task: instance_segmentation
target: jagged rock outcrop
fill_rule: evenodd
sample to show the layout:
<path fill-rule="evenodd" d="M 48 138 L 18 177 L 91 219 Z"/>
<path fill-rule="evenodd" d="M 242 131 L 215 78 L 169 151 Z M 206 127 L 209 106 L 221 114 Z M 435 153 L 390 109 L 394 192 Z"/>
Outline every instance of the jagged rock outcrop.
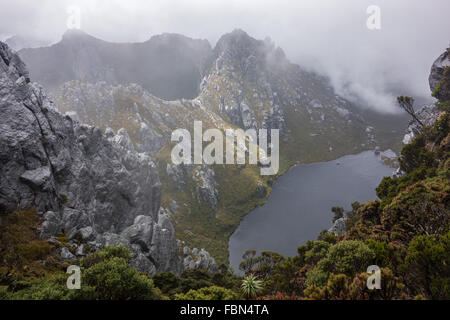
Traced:
<path fill-rule="evenodd" d="M 196 184 L 197 192 L 197 196 L 199 201 L 203 201 L 207 203 L 213 211 L 212 216 L 218 208 L 218 197 L 217 182 L 216 182 L 214 169 L 209 166 L 205 165 L 198 168 L 200 169 L 195 170 L 194 176 L 194 180 L 198 183 Z"/>
<path fill-rule="evenodd" d="M 166 168 L 166 172 L 168 176 L 179 191 L 184 191 L 187 183 L 187 179 L 189 179 L 194 168 L 194 165 L 190 164 L 191 165 L 181 164 L 178 165 L 167 163 Z"/>
<path fill-rule="evenodd" d="M 333 233 L 336 235 L 342 235 L 346 233 L 346 223 L 345 225 L 346 218 L 343 217 L 336 220 L 333 224 L 328 230 L 328 233 Z"/>
<path fill-rule="evenodd" d="M 380 153 L 380 159 L 382 163 L 392 168 L 397 169 L 399 168 L 399 164 L 398 157 L 396 153 L 390 149 L 388 149 Z"/>
<path fill-rule="evenodd" d="M 284 115 L 279 105 L 280 102 L 273 86 L 272 69 L 272 63 L 278 67 L 286 62 L 282 49 L 275 49 L 272 44 L 266 41 L 259 41 L 249 37 L 243 30 L 236 30 L 231 33 L 222 36 L 214 49 L 216 62 L 207 75 L 202 81 L 200 98 L 207 107 L 215 107 L 215 104 L 211 104 L 211 95 L 217 95 L 218 101 L 218 111 L 225 116 L 232 123 L 245 129 L 254 128 L 276 128 L 284 132 Z M 252 92 L 248 92 L 249 86 L 254 88 Z"/>
<path fill-rule="evenodd" d="M 217 265 L 214 258 L 210 256 L 210 255 L 206 250 L 202 249 L 193 248 L 192 250 L 188 247 L 184 246 L 182 252 L 184 268 L 187 269 L 196 270 L 200 269 L 202 270 L 206 270 L 213 274 L 217 271 Z M 179 246 L 182 246 L 182 243 L 180 241 Z"/>
<path fill-rule="evenodd" d="M 167 135 L 169 131 L 167 125 L 173 123 L 173 119 L 157 112 L 149 112 L 144 106 L 151 105 L 157 107 L 159 99 L 151 95 L 140 86 L 135 84 L 131 84 L 127 86 L 118 85 L 118 86 L 109 85 L 104 81 L 93 83 L 85 83 L 77 81 L 71 81 L 61 86 L 54 95 L 56 103 L 60 111 L 64 111 L 68 114 L 73 115 L 84 123 L 98 126 L 105 130 L 109 127 L 118 130 L 123 127 L 127 127 L 134 140 L 135 149 L 139 152 L 146 152 L 153 154 L 161 149 L 166 140 L 163 136 Z M 126 97 L 137 97 L 132 101 L 127 101 Z M 139 101 L 143 106 L 139 106 L 135 101 Z"/>
<path fill-rule="evenodd" d="M 439 84 L 444 75 L 444 72 L 446 68 L 450 67 L 450 48 L 449 48 L 436 59 L 431 68 L 431 71 L 429 77 L 429 83 L 431 91 L 434 92 L 436 88 Z M 440 99 L 442 99 L 439 97 L 435 97 Z M 448 100 L 448 97 L 447 99 L 444 100 Z"/>
<path fill-rule="evenodd" d="M 424 106 L 417 111 L 416 115 L 425 126 L 430 126 L 434 123 L 441 113 L 441 110 L 433 104 L 434 105 L 428 105 Z M 409 124 L 403 139 L 403 144 L 408 144 L 419 134 L 422 126 L 412 119 Z"/>
<path fill-rule="evenodd" d="M 364 121 L 360 114 L 362 110 L 356 110 L 352 104 L 336 95 L 325 78 L 315 75 L 304 70 L 289 61 L 281 48 L 277 48 L 270 39 L 262 40 L 256 40 L 241 30 L 235 30 L 220 38 L 214 50 L 215 62 L 210 69 L 208 74 L 204 77 L 200 86 L 201 91 L 199 97 L 205 107 L 213 109 L 228 121 L 244 129 L 253 128 L 279 129 L 281 135 L 289 135 L 294 127 L 300 124 L 311 122 L 322 134 L 326 134 L 333 130 L 329 123 L 339 123 L 344 126 L 351 124 L 357 128 Z M 304 113 L 305 108 L 308 114 Z"/>
<path fill-rule="evenodd" d="M 158 98 L 151 94 L 140 85 L 133 83 L 125 85 L 111 85 L 103 81 L 88 83 L 77 81 L 69 81 L 61 86 L 53 95 L 54 100 L 59 110 L 77 118 L 84 123 L 95 125 L 105 130 L 109 128 L 116 130 L 126 127 L 136 151 L 154 154 L 169 142 L 172 131 L 178 128 L 191 128 L 195 120 L 202 120 L 205 125 L 213 125 L 211 121 L 224 122 L 218 116 L 206 111 L 200 110 L 197 100 L 188 100 L 166 101 Z"/>
<path fill-rule="evenodd" d="M 93 249 L 106 245 L 122 244 L 131 248 L 133 252 L 132 264 L 151 274 L 157 271 L 180 272 L 183 267 L 178 251 L 173 227 L 168 216 L 160 213 L 161 186 L 154 163 L 148 155 L 135 152 L 126 130 L 120 130 L 116 135 L 110 129 L 105 136 L 99 128 L 79 123 L 69 116 L 60 114 L 38 84 L 29 81 L 29 75 L 25 66 L 16 53 L 10 50 L 6 44 L 0 42 L 0 214 L 5 214 L 17 209 L 36 207 L 43 216 L 44 222 L 41 228 L 41 237 L 47 239 L 63 234 L 70 238 L 79 237 Z M 60 252 L 64 259 L 74 258 L 67 248 Z M 83 249 L 78 248 L 77 252 L 82 253 Z"/>
<path fill-rule="evenodd" d="M 450 91 L 447 87 L 448 80 L 450 76 L 449 69 L 450 71 L 450 54 L 449 56 L 450 49 L 448 49 L 438 57 L 433 63 L 430 71 L 429 80 L 430 89 L 433 93 L 435 97 L 442 101 L 446 101 L 450 100 Z M 416 112 L 416 115 L 425 126 L 431 126 L 439 117 L 442 112 L 436 105 L 432 104 L 433 105 L 425 105 Z M 410 143 L 419 132 L 420 134 L 421 127 L 422 126 L 413 120 L 410 122 L 403 139 L 403 143 L 406 144 Z M 446 77 L 447 81 L 443 81 L 444 77 Z"/>
<path fill-rule="evenodd" d="M 214 168 L 208 165 L 197 165 L 199 166 L 181 164 L 177 165 L 168 163 L 166 166 L 166 172 L 168 176 L 172 181 L 177 190 L 181 192 L 185 191 L 189 179 L 195 183 L 195 190 L 196 200 L 199 202 L 203 202 L 212 209 L 212 216 L 218 210 L 218 197 L 219 193 L 217 189 L 217 183 Z"/>

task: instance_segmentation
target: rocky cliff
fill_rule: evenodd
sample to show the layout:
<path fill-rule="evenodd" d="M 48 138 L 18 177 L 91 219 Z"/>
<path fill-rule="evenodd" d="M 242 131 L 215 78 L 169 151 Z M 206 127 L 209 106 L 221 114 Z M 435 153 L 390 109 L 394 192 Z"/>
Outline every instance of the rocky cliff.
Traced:
<path fill-rule="evenodd" d="M 450 48 L 448 48 L 435 60 L 431 67 L 429 78 L 430 89 L 433 96 L 439 100 L 436 104 L 425 105 L 416 112 L 417 116 L 425 126 L 432 126 L 441 114 L 443 109 L 448 108 L 448 102 L 450 99 L 450 89 L 448 85 L 450 77 Z M 412 120 L 409 124 L 402 142 L 406 144 L 410 143 L 421 131 L 421 127 L 416 121 Z"/>
<path fill-rule="evenodd" d="M 429 77 L 429 82 L 431 91 L 434 92 L 441 82 L 445 75 L 445 71 L 450 67 L 450 48 L 449 48 L 443 52 L 433 63 Z M 449 98 L 447 97 L 445 100 Z"/>
<path fill-rule="evenodd" d="M 60 252 L 65 259 L 74 258 L 73 254 L 84 255 L 86 248 L 93 250 L 106 245 L 122 244 L 131 248 L 133 252 L 132 264 L 150 274 L 159 271 L 180 272 L 183 268 L 172 224 L 167 214 L 160 210 L 161 185 L 154 163 L 148 155 L 136 152 L 126 131 L 121 129 L 116 135 L 110 128 L 104 135 L 99 128 L 80 123 L 69 116 L 60 113 L 38 84 L 31 82 L 25 65 L 14 51 L 10 50 L 6 44 L 0 42 L 0 213 L 4 215 L 14 210 L 36 207 L 42 215 L 44 222 L 40 231 L 43 239 L 51 239 L 64 234 L 67 238 L 82 240 L 83 245 L 79 246 L 73 241 Z"/>

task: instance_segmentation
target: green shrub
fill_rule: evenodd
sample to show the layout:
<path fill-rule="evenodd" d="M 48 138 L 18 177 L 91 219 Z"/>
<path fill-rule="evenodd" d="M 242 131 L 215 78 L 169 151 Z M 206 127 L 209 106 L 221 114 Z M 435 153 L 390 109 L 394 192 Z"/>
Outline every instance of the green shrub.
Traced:
<path fill-rule="evenodd" d="M 349 276 L 353 276 L 357 273 L 366 271 L 367 267 L 372 264 L 375 258 L 375 254 L 367 245 L 360 241 L 350 240 L 343 240 L 330 247 L 325 258 L 319 261 L 318 266 L 320 268 L 324 271 L 336 274 L 345 274 Z"/>
<path fill-rule="evenodd" d="M 308 287 L 313 285 L 319 287 L 326 285 L 329 276 L 329 272 L 323 270 L 319 267 L 317 267 L 312 270 L 306 273 L 306 276 L 305 287 Z"/>
<path fill-rule="evenodd" d="M 115 257 L 123 259 L 128 263 L 131 257 L 131 253 L 129 249 L 123 246 L 108 246 L 103 249 L 89 254 L 84 258 L 80 260 L 81 267 L 88 268 L 94 265 L 107 260 Z"/>
<path fill-rule="evenodd" d="M 410 243 L 405 261 L 405 267 L 406 274 L 410 276 L 408 283 L 411 288 L 415 288 L 417 294 L 422 294 L 432 299 L 450 299 L 450 230 L 445 234 L 437 237 L 425 235 L 419 236 L 413 239 Z"/>
<path fill-rule="evenodd" d="M 422 167 L 429 168 L 437 166 L 437 158 L 435 153 L 431 151 L 426 148 L 426 137 L 423 135 L 418 135 L 411 143 L 404 146 L 401 152 L 401 156 L 399 160 L 400 164 L 400 169 L 405 172 L 408 173 L 412 172 L 415 169 Z"/>
<path fill-rule="evenodd" d="M 185 294 L 175 294 L 175 300 L 234 300 L 241 299 L 240 295 L 232 290 L 221 287 L 215 286 L 211 286 L 195 290 L 190 290 Z"/>
<path fill-rule="evenodd" d="M 377 241 L 373 239 L 369 239 L 365 241 L 367 245 L 375 254 L 374 263 L 376 265 L 386 267 L 390 266 L 396 262 L 394 258 L 396 252 L 400 251 L 400 248 L 392 244 L 385 241 Z"/>
<path fill-rule="evenodd" d="M 77 299 L 90 300 L 124 300 L 135 299 L 139 300 L 150 299 L 157 299 L 161 298 L 161 294 L 159 290 L 155 288 L 152 281 L 147 275 L 140 273 L 134 268 L 128 265 L 130 254 L 129 249 L 122 247 L 108 247 L 97 252 L 93 253 L 82 259 L 81 278 L 81 289 L 69 290 L 67 287 L 68 274 L 61 272 L 47 275 L 37 279 L 23 279 L 15 282 L 9 286 L 9 291 L 1 290 L 0 295 L 6 299 L 57 300 Z"/>
<path fill-rule="evenodd" d="M 155 286 L 161 290 L 164 294 L 168 294 L 172 291 L 176 289 L 177 289 L 180 284 L 180 280 L 177 276 L 170 272 L 164 272 L 156 274 L 155 274 L 152 279 Z"/>
<path fill-rule="evenodd" d="M 180 289 L 182 293 L 185 293 L 192 289 L 197 290 L 205 287 L 209 287 L 214 285 L 212 281 L 211 276 L 208 271 L 202 270 L 186 270 L 181 274 L 180 283 Z"/>
<path fill-rule="evenodd" d="M 9 296 L 8 290 L 8 286 L 0 286 L 0 300 L 7 300 Z"/>
<path fill-rule="evenodd" d="M 319 234 L 317 238 L 318 241 L 323 241 L 327 242 L 331 244 L 335 244 L 337 240 L 337 236 L 336 234 L 332 232 L 328 232 L 328 230 L 327 229 L 323 229 Z"/>
<path fill-rule="evenodd" d="M 56 252 L 54 245 L 50 244 L 46 241 L 40 240 L 38 229 L 41 225 L 42 221 L 35 209 L 15 211 L 2 217 L 2 221 L 0 225 L 0 285 L 8 285 L 14 282 L 18 279 L 39 277 L 51 272 L 60 271 L 64 264 L 60 257 Z"/>
<path fill-rule="evenodd" d="M 326 256 L 330 247 L 333 245 L 328 242 L 318 240 L 320 241 L 307 241 L 306 245 L 299 246 L 297 250 L 299 259 L 298 260 L 300 265 L 302 266 L 306 264 L 310 264 L 311 265 L 315 264 Z"/>
<path fill-rule="evenodd" d="M 106 300 L 127 300 L 134 299 L 141 300 L 154 299 L 158 297 L 153 284 L 152 280 L 145 275 L 139 272 L 134 268 L 127 265 L 127 260 L 117 257 L 113 257 L 105 261 L 98 263 L 83 271 L 83 283 L 95 288 L 97 299 Z"/>

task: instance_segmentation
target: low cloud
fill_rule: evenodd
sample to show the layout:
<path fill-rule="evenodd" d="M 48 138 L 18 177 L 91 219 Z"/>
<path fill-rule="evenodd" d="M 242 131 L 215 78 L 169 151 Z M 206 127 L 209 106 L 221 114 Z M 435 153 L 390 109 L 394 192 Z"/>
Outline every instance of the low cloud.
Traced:
<path fill-rule="evenodd" d="M 340 0 L 307 0 L 303 1 L 283 0 L 216 0 L 154 0 L 150 1 L 136 0 L 121 1 L 117 0 L 42 0 L 38 1 L 20 0 L 10 1 L 0 0 L 2 9 L 0 13 L 0 40 L 15 34 L 57 41 L 66 28 L 68 6 L 77 5 L 82 10 L 81 25 L 83 30 L 97 37 L 111 41 L 124 42 L 145 41 L 152 35 L 167 32 L 181 33 L 194 38 L 206 38 L 214 45 L 220 36 L 237 28 L 245 29 L 251 36 L 262 39 L 268 36 L 285 51 L 289 59 L 307 69 L 319 72 L 329 77 L 336 91 L 362 106 L 387 112 L 396 112 L 395 95 L 408 94 L 420 99 L 429 99 L 428 75 L 432 62 L 450 43 L 450 22 L 448 15 L 450 4 L 449 0 L 435 0 L 426 2 L 421 0 Z M 381 30 L 369 30 L 366 26 L 367 15 L 366 10 L 372 4 L 381 8 Z"/>

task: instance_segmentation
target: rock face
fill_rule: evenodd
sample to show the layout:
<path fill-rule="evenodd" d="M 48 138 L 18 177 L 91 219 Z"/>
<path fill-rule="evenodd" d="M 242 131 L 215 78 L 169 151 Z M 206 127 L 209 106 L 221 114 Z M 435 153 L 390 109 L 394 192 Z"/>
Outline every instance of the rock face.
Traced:
<path fill-rule="evenodd" d="M 446 101 L 450 100 L 450 89 L 446 85 L 450 76 L 450 47 L 436 59 L 431 68 L 429 79 L 430 88 L 436 98 L 442 101 Z M 431 126 L 438 118 L 442 111 L 436 106 L 433 104 L 424 106 L 415 113 L 425 126 Z M 420 126 L 415 121 L 411 121 L 406 131 L 406 133 L 403 139 L 403 144 L 409 144 L 420 131 Z M 445 77 L 446 81 L 443 81 Z"/>
<path fill-rule="evenodd" d="M 151 94 L 141 86 L 137 84 L 117 85 L 111 85 L 103 81 L 92 83 L 86 83 L 78 81 L 69 81 L 56 90 L 53 95 L 55 103 L 60 111 L 79 119 L 84 123 L 97 126 L 106 131 L 109 127 L 117 131 L 125 127 L 136 150 L 142 152 L 154 154 L 167 144 L 172 132 L 177 128 L 192 127 L 194 120 L 202 120 L 206 125 L 211 122 L 210 118 L 215 116 L 208 112 L 204 112 L 201 116 L 198 105 L 192 100 L 165 101 Z"/>
<path fill-rule="evenodd" d="M 106 131 L 107 127 L 118 130 L 123 127 L 127 128 L 134 141 L 135 149 L 140 152 L 146 152 L 152 154 L 160 150 L 166 140 L 162 137 L 170 133 L 167 125 L 174 121 L 169 117 L 165 118 L 166 111 L 162 115 L 158 112 L 157 105 L 160 100 L 151 95 L 140 86 L 133 84 L 126 86 L 112 86 L 103 81 L 98 82 L 94 84 L 75 81 L 70 81 L 59 88 L 54 95 L 58 109 L 78 118 L 84 123 L 98 126 Z M 155 110 L 148 110 L 147 106 L 153 106 Z M 133 96 L 133 100 L 126 99 Z M 139 105 L 135 102 L 138 101 Z"/>
<path fill-rule="evenodd" d="M 346 223 L 345 225 L 346 218 L 343 217 L 336 220 L 333 224 L 328 230 L 328 233 L 333 233 L 336 235 L 341 235 L 346 233 Z"/>
<path fill-rule="evenodd" d="M 398 157 L 396 153 L 390 149 L 388 149 L 380 153 L 380 159 L 382 163 L 394 169 L 398 169 L 400 165 L 399 162 Z"/>
<path fill-rule="evenodd" d="M 197 190 L 198 200 L 206 202 L 214 212 L 218 210 L 218 190 L 216 189 L 217 183 L 215 178 L 215 174 L 214 169 L 207 165 L 203 165 L 200 169 L 195 170 L 194 179 L 197 183 Z"/>
<path fill-rule="evenodd" d="M 215 64 L 210 70 L 208 75 L 202 80 L 200 99 L 208 107 L 217 106 L 211 103 L 211 99 L 214 99 L 217 93 L 219 112 L 232 123 L 245 129 L 254 128 L 275 128 L 284 131 L 285 121 L 276 90 L 273 86 L 273 76 L 272 71 L 284 64 L 286 60 L 281 49 L 276 49 L 270 42 L 255 40 L 241 30 L 236 30 L 221 37 L 214 50 L 215 54 Z M 249 87 L 255 88 L 251 93 L 247 92 Z"/>
<path fill-rule="evenodd" d="M 193 169 L 193 165 L 189 165 L 181 164 L 178 165 L 167 163 L 166 168 L 166 172 L 168 176 L 172 181 L 176 187 L 178 191 L 182 192 L 185 189 L 186 185 L 186 179 L 190 176 Z"/>
<path fill-rule="evenodd" d="M 296 126 L 313 126 L 315 131 L 324 131 L 320 134 L 325 135 L 334 130 L 334 125 L 341 127 L 351 126 L 358 127 L 364 120 L 359 116 L 360 112 L 350 103 L 335 94 L 326 79 L 306 71 L 289 61 L 281 48 L 276 47 L 270 39 L 258 40 L 251 37 L 242 30 L 235 30 L 220 38 L 214 50 L 214 63 L 200 85 L 200 92 L 199 99 L 205 107 L 214 110 L 227 121 L 244 129 L 256 128 L 279 129 L 281 135 L 289 135 Z"/>
<path fill-rule="evenodd" d="M 58 112 L 38 84 L 28 81 L 29 75 L 22 61 L 6 44 L 0 42 L 0 214 L 5 214 L 14 210 L 35 207 L 43 214 L 44 222 L 41 229 L 41 236 L 45 239 L 64 233 L 70 238 L 80 237 L 93 248 L 114 244 L 124 244 L 131 248 L 134 255 L 133 262 L 138 268 L 151 274 L 157 271 L 172 271 L 178 273 L 182 268 L 182 262 L 178 254 L 173 228 L 168 216 L 160 214 L 161 185 L 153 162 L 148 155 L 135 152 L 126 130 L 120 130 L 116 135 L 110 130 L 104 136 L 99 128 L 82 124 Z M 73 257 L 65 250 L 60 253 L 66 260 Z"/>
<path fill-rule="evenodd" d="M 417 116 L 424 125 L 430 126 L 434 123 L 441 113 L 438 107 L 434 105 L 426 105 L 416 112 Z M 409 124 L 403 139 L 403 144 L 409 144 L 420 131 L 420 126 L 417 122 L 412 120 Z"/>
<path fill-rule="evenodd" d="M 433 64 L 431 70 L 429 77 L 429 83 L 431 91 L 433 92 L 439 84 L 439 83 L 444 75 L 444 69 L 450 67 L 450 55 L 449 53 L 450 49 L 447 49 L 446 51 L 439 56 Z"/>
<path fill-rule="evenodd" d="M 215 261 L 206 250 L 202 249 L 193 248 L 192 250 L 185 246 L 183 249 L 183 263 L 185 269 L 198 270 L 196 269 L 206 270 L 213 274 L 217 271 L 217 265 Z M 181 246 L 181 242 L 179 245 Z"/>

